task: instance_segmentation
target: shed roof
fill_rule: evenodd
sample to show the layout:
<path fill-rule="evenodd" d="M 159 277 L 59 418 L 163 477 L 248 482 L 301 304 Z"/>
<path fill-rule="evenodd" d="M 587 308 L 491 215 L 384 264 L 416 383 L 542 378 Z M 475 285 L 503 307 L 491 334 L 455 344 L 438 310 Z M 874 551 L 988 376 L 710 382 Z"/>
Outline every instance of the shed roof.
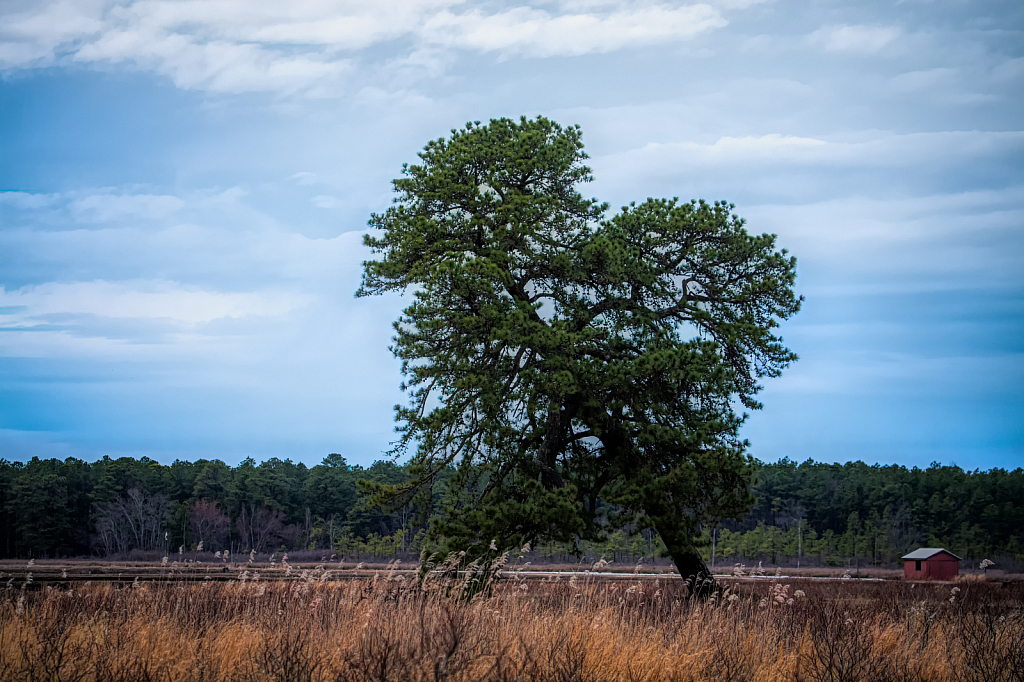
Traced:
<path fill-rule="evenodd" d="M 920 548 L 902 557 L 905 560 L 923 560 L 928 559 L 940 553 L 944 552 L 960 560 L 960 557 L 942 548 Z"/>

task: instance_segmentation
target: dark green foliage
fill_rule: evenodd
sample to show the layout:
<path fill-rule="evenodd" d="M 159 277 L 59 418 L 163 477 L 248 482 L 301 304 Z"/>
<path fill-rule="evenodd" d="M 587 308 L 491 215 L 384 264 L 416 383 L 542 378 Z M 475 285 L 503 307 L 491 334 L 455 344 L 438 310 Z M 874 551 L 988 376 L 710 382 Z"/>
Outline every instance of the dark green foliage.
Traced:
<path fill-rule="evenodd" d="M 97 477 L 89 465 L 72 457 L 64 461 L 33 459 L 27 463 L 9 463 L 0 459 L 2 493 L 5 519 L 2 530 L 4 537 L 4 552 L 6 556 L 17 555 L 49 556 L 73 552 L 87 542 L 88 536 L 80 522 L 83 517 L 88 518 L 91 504 L 90 499 Z"/>
<path fill-rule="evenodd" d="M 136 549 L 167 551 L 196 545 L 194 517 L 198 510 L 215 508 L 229 517 L 228 536 L 216 544 L 237 550 L 250 550 L 254 514 L 264 524 L 261 550 L 331 547 L 328 538 L 391 534 L 411 524 L 412 511 L 406 508 L 391 512 L 368 505 L 355 491 L 360 478 L 393 485 L 409 478 L 404 469 L 389 462 L 378 462 L 368 469 L 348 465 L 340 455 L 331 455 L 311 470 L 301 463 L 274 458 L 258 464 L 250 458 L 233 468 L 218 460 L 176 461 L 168 467 L 147 458 L 104 458 L 90 464 L 70 457 L 66 461 L 33 459 L 27 463 L 0 461 L 0 557 L 77 555 Z M 145 537 L 135 535 L 139 518 L 149 524 Z"/>
<path fill-rule="evenodd" d="M 196 499 L 205 499 L 217 502 L 224 506 L 228 504 L 229 494 L 235 494 L 237 487 L 233 473 L 227 465 L 219 460 L 199 460 L 194 466 L 196 473 L 190 497 Z M 246 460 L 239 466 L 252 466 L 252 460 Z"/>
<path fill-rule="evenodd" d="M 349 531 L 358 536 L 364 537 L 370 534 L 389 535 L 410 525 L 411 517 L 407 506 L 396 513 L 390 513 L 372 500 L 372 496 L 358 495 L 348 514 L 346 526 Z M 393 486 L 407 481 L 409 477 L 405 469 L 389 461 L 377 461 L 367 469 L 359 468 L 358 472 L 354 472 L 351 479 L 358 489 L 371 490 L 382 485 Z"/>
<path fill-rule="evenodd" d="M 407 486 L 378 487 L 378 499 L 402 499 L 432 485 L 439 473 L 452 466 L 458 471 L 432 529 L 435 537 L 484 561 L 527 540 L 593 538 L 626 523 L 656 528 L 683 576 L 707 573 L 694 542 L 706 523 L 742 516 L 751 501 L 747 493 L 752 467 L 737 431 L 744 418 L 733 410 L 734 399 L 755 410 L 759 378 L 776 376 L 794 357 L 772 330 L 800 308 L 792 289 L 796 260 L 776 250 L 774 235 L 749 235 L 728 204 L 649 199 L 605 220 L 606 205 L 581 197 L 577 187 L 591 178 L 578 127 L 564 128 L 544 118 L 473 123 L 425 146 L 419 165 L 404 166 L 394 207 L 370 220 L 382 233 L 365 241 L 381 258 L 366 262 L 360 296 L 412 289 L 415 299 L 395 324 L 394 352 L 402 361 L 412 401 L 396 411 L 404 447 L 415 446 L 411 470 L 417 478 Z"/>
<path fill-rule="evenodd" d="M 272 509 L 283 511 L 290 522 L 300 522 L 306 507 L 305 487 L 308 471 L 304 464 L 296 464 L 287 459 L 271 458 L 258 464 L 250 458 L 245 460 L 233 471 L 228 470 L 230 477 L 230 488 L 226 496 L 227 508 L 236 514 L 243 505 L 268 507 Z M 209 497 L 200 493 L 198 481 L 195 497 Z"/>
<path fill-rule="evenodd" d="M 786 557 L 796 556 L 795 526 L 802 517 L 804 557 L 811 561 L 833 561 L 843 566 L 850 557 L 875 557 L 882 565 L 918 546 L 942 546 L 971 559 L 1012 557 L 1024 562 L 1024 506 L 1024 469 L 965 472 L 959 468 L 934 465 L 925 470 L 894 466 L 870 466 L 860 462 L 833 464 L 783 461 L 757 465 L 757 478 L 751 490 L 758 502 L 742 520 L 720 524 L 718 562 L 724 562 L 721 528 L 764 537 L 746 543 L 760 548 L 744 557 L 772 561 L 773 553 Z M 93 503 L 107 459 L 90 464 L 73 458 L 64 461 L 35 459 L 25 463 L 0 461 L 0 558 L 87 554 L 101 549 L 90 545 L 100 504 Z M 311 543 L 322 549 L 328 547 L 331 530 L 340 547 L 346 538 L 383 537 L 417 529 L 416 507 L 388 511 L 374 506 L 356 492 L 358 480 L 390 484 L 409 479 L 408 467 L 381 461 L 368 468 L 348 465 L 340 455 L 331 455 L 307 472 L 302 494 L 285 508 L 284 501 L 266 499 L 297 526 L 295 550 L 307 545 L 303 527 L 305 507 L 310 507 L 313 524 Z M 166 529 L 170 549 L 192 544 L 187 515 L 199 498 L 183 472 L 198 472 L 210 462 L 175 462 L 168 467 L 144 460 L 135 463 L 154 474 L 146 494 L 166 496 L 174 505 Z M 506 515 L 516 514 L 517 503 L 497 507 L 493 519 L 486 510 L 454 520 L 486 529 L 490 523 L 504 524 Z M 460 489 L 458 471 L 449 469 L 439 473 L 435 503 L 443 500 L 442 491 Z M 254 463 L 232 468 L 218 461 L 226 494 L 235 495 L 237 475 Z M 552 524 L 573 511 L 565 509 L 575 501 L 555 498 L 546 509 Z M 242 547 L 236 524 L 239 512 L 220 506 L 231 515 L 234 547 Z M 611 545 L 584 543 L 588 552 L 618 551 Z M 303 469 L 295 465 L 287 470 L 298 479 Z M 643 552 L 619 547 L 629 557 Z M 131 470 L 125 457 L 119 466 Z"/>
<path fill-rule="evenodd" d="M 1024 556 L 1024 505 L 1024 469 L 965 472 L 958 467 L 935 464 L 926 469 L 908 469 L 898 465 L 872 466 L 859 462 L 828 464 L 809 461 L 799 464 L 786 460 L 758 467 L 757 504 L 742 524 L 729 524 L 736 530 L 752 529 L 759 522 L 769 526 L 791 526 L 802 516 L 807 527 L 845 537 L 847 546 L 839 554 L 850 556 L 871 556 L 876 545 L 898 555 L 920 546 L 943 546 L 964 557 Z"/>
<path fill-rule="evenodd" d="M 305 494 L 310 503 L 311 512 L 326 519 L 330 514 L 340 513 L 355 506 L 357 499 L 356 486 L 357 474 L 347 463 L 344 457 L 339 454 L 330 454 L 323 460 L 322 464 L 313 468 L 305 479 Z"/>

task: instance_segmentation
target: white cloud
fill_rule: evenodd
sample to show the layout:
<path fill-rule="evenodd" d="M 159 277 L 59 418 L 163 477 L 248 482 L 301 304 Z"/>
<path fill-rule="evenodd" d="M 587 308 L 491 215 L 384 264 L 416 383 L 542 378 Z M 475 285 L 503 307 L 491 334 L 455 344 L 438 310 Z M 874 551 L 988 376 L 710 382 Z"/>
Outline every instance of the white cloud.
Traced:
<path fill-rule="evenodd" d="M 130 218 L 155 219 L 165 218 L 179 211 L 185 204 L 179 197 L 168 195 L 134 194 L 95 194 L 73 201 L 70 205 L 71 210 L 79 219 L 94 222 L 105 222 Z"/>
<path fill-rule="evenodd" d="M 201 38 L 236 42 L 287 45 L 324 45 L 334 49 L 355 50 L 365 48 L 382 41 L 398 38 L 414 30 L 425 17 L 441 8 L 460 4 L 461 0 L 301 0 L 287 3 L 271 2 L 267 0 L 144 0 L 128 4 L 116 12 L 123 22 L 155 26 L 171 31 L 189 30 Z"/>
<path fill-rule="evenodd" d="M 211 197 L 211 203 L 218 204 L 232 204 L 245 197 L 248 196 L 248 191 L 240 187 L 235 186 L 216 194 Z"/>
<path fill-rule="evenodd" d="M 826 139 L 778 134 L 755 136 L 722 137 L 710 144 L 689 141 L 649 143 L 639 148 L 595 159 L 594 166 L 600 166 L 600 177 L 670 177 L 700 169 L 757 164 L 798 164 L 814 167 L 851 168 L 904 168 L 939 163 L 948 166 L 962 160 L 1012 154 L 1015 150 L 1024 154 L 1024 131 L 946 131 L 898 135 L 874 132 L 858 134 L 862 139 Z"/>
<path fill-rule="evenodd" d="M 739 10 L 746 9 L 755 5 L 764 4 L 772 0 L 712 0 L 711 4 L 718 7 L 729 10 Z"/>
<path fill-rule="evenodd" d="M 78 280 L 145 281 L 156 279 L 189 283 L 205 290 L 220 289 L 225 282 L 236 291 L 268 287 L 295 289 L 295 279 L 310 280 L 356 277 L 349 286 L 355 290 L 358 278 L 352 274 L 366 255 L 361 244 L 361 231 L 347 232 L 328 238 L 314 238 L 295 232 L 247 204 L 245 189 L 234 187 L 227 190 L 183 193 L 181 197 L 88 191 L 49 195 L 7 194 L 12 221 L 8 229 L 0 230 L 0 252 L 9 256 L 7 272 L 32 270 L 31 282 L 41 278 L 64 280 L 71 272 Z M 318 203 L 340 206 L 350 203 L 325 194 Z"/>
<path fill-rule="evenodd" d="M 18 313 L 3 319 L 8 329 L 34 323 L 32 318 L 56 315 L 91 315 L 111 318 L 168 319 L 190 326 L 222 318 L 239 318 L 249 316 L 281 316 L 303 305 L 306 301 L 299 295 L 273 291 L 233 293 L 210 291 L 163 281 L 119 282 L 96 281 L 71 283 L 51 282 L 10 291 L 0 288 L 0 306 L 19 309 Z"/>
<path fill-rule="evenodd" d="M 851 25 L 823 27 L 811 34 L 810 39 L 812 43 L 822 45 L 827 51 L 869 54 L 877 53 L 898 38 L 901 34 L 900 28 L 890 26 Z"/>
<path fill-rule="evenodd" d="M 1019 58 L 1010 59 L 1002 62 L 992 69 L 991 76 L 993 80 L 1000 81 L 1009 81 L 1019 79 L 1024 75 L 1024 57 L 1017 57 Z"/>
<path fill-rule="evenodd" d="M 40 209 L 50 205 L 59 198 L 57 194 L 49 194 L 14 191 L 0 191 L 0 204 L 6 204 L 22 210 Z"/>
<path fill-rule="evenodd" d="M 369 458 L 393 437 L 390 406 L 398 401 L 399 363 L 387 353 L 391 324 L 409 298 L 353 299 L 367 250 L 359 244 L 367 215 L 389 205 L 391 180 L 422 145 L 465 120 L 544 113 L 566 124 L 581 123 L 597 181 L 583 192 L 619 204 L 651 195 L 732 199 L 752 231 L 772 231 L 800 260 L 797 287 L 809 304 L 782 332 L 802 358 L 779 389 L 818 395 L 793 405 L 793 420 L 777 419 L 767 430 L 817 441 L 790 454 L 820 453 L 850 413 L 826 398 L 831 387 L 869 376 L 880 394 L 914 385 L 915 377 L 977 375 L 979 385 L 997 385 L 1004 367 L 912 364 L 914 356 L 960 357 L 979 346 L 1007 346 L 1021 327 L 1010 303 L 996 324 L 978 323 L 977 345 L 945 332 L 948 313 L 925 310 L 919 300 L 957 298 L 984 309 L 987 288 L 1006 298 L 1021 290 L 1024 138 L 1018 130 L 1024 60 L 1007 32 L 1013 13 L 991 4 L 990 23 L 968 7 L 841 3 L 770 3 L 739 14 L 747 0 L 496 0 L 492 2 L 269 0 L 8 0 L 0 4 L 0 61 L 11 95 L 35 112 L 12 131 L 26 166 L 7 186 L 72 190 L 61 194 L 0 193 L 3 323 L 35 330 L 0 334 L 0 355 L 42 359 L 10 363 L 13 399 L 41 404 L 14 428 L 30 428 L 44 411 L 62 437 L 88 421 L 92 443 L 148 446 L 186 434 L 217 456 L 240 457 L 250 451 L 324 454 L 367 430 L 360 453 Z M 174 95 L 147 84 L 157 75 L 184 88 L 294 94 L 276 101 Z M 878 409 L 898 417 L 930 395 L 957 396 L 957 390 L 925 388 Z M 894 348 L 892 320 L 920 330 L 921 339 Z M 83 70 L 143 71 L 151 78 L 93 78 Z M 609 52 L 612 57 L 500 60 Z M 807 430 L 806 410 L 834 413 Z M 909 438 L 930 439 L 935 424 L 921 423 Z M 111 189 L 82 187 L 83 176 L 95 183 L 137 183 Z M 30 79 L 12 69 L 55 65 Z M 305 96 L 340 94 L 340 102 L 309 102 Z M 186 446 L 164 445 L 168 459 L 185 454 Z M 801 378 L 826 383 L 798 391 Z M 902 424 L 877 438 L 899 437 Z M 890 306 L 880 325 L 870 317 Z"/>
<path fill-rule="evenodd" d="M 447 11 L 439 13 L 428 20 L 423 29 L 423 35 L 427 41 L 448 47 L 526 54 L 532 56 L 576 55 L 614 51 L 630 45 L 658 44 L 674 39 L 686 38 L 713 28 L 724 26 L 726 22 L 714 8 L 706 3 L 675 8 L 664 6 L 645 7 L 603 15 L 589 13 L 558 15 L 526 7 L 519 7 L 496 14 L 485 14 L 479 11 L 457 14 Z"/>
<path fill-rule="evenodd" d="M 404 40 L 408 56 L 384 59 L 393 68 L 418 67 L 419 71 L 438 76 L 448 61 L 437 53 L 437 47 L 540 56 L 588 54 L 683 39 L 726 24 L 716 9 L 709 4 L 564 8 L 554 13 L 521 5 L 498 11 L 465 8 L 459 0 L 312 1 L 282 3 L 265 0 L 140 0 L 125 2 L 63 1 L 26 5 L 0 14 L 0 69 L 28 68 L 67 59 L 83 63 L 126 63 L 167 76 L 179 87 L 230 93 L 253 92 L 318 95 L 338 94 L 357 63 L 356 53 L 385 41 Z"/>
<path fill-rule="evenodd" d="M 780 378 L 772 382 L 770 389 L 773 395 L 792 393 L 813 395 L 844 394 L 878 397 L 881 390 L 898 395 L 928 393 L 964 396 L 994 389 L 992 384 L 978 385 L 977 377 L 997 377 L 999 389 L 1011 389 L 1024 373 L 1024 354 L 986 356 L 924 357 L 909 353 L 883 352 L 863 353 L 844 348 L 842 353 L 823 353 L 811 358 L 804 358 Z M 897 325 L 878 325 L 866 331 L 862 325 L 855 329 L 802 327 L 799 333 L 803 338 L 824 333 L 833 337 L 827 341 L 847 338 L 852 334 L 869 332 L 877 335 L 884 331 L 899 330 Z"/>
<path fill-rule="evenodd" d="M 329 195 L 319 195 L 311 198 L 311 203 L 312 203 L 319 208 L 328 209 L 335 208 L 341 205 L 337 198 Z"/>
<path fill-rule="evenodd" d="M 298 172 L 288 178 L 299 185 L 309 185 L 314 184 L 318 181 L 318 177 L 315 173 L 309 172 Z"/>
<path fill-rule="evenodd" d="M 303 90 L 319 91 L 334 85 L 350 68 L 350 61 L 342 59 L 331 60 L 318 54 L 291 56 L 255 45 L 221 41 L 200 42 L 191 36 L 174 33 L 151 32 L 134 28 L 109 32 L 78 50 L 73 57 L 79 62 L 131 62 L 170 77 L 177 87 L 230 93 L 251 92 L 278 92 L 290 94 Z"/>
<path fill-rule="evenodd" d="M 778 134 L 774 133 L 760 136 L 723 137 L 711 144 L 682 143 L 678 145 L 659 144 L 655 143 L 647 145 L 645 149 L 656 150 L 660 147 L 669 147 L 676 146 L 708 156 L 720 158 L 746 158 L 752 156 L 762 156 L 774 158 L 786 157 L 804 150 L 818 149 L 828 144 L 823 140 L 813 138 Z"/>
<path fill-rule="evenodd" d="M 933 88 L 940 85 L 947 84 L 956 76 L 956 70 L 947 68 L 932 68 L 934 69 L 921 70 L 903 73 L 893 78 L 890 82 L 896 91 L 911 92 Z"/>
<path fill-rule="evenodd" d="M 103 16 L 106 0 L 59 0 L 55 2 L 38 2 L 8 3 L 0 11 L 0 68 L 14 68 L 50 62 L 64 45 L 73 50 L 73 43 L 102 32 L 106 27 Z"/>
<path fill-rule="evenodd" d="M 99 281 L 81 282 L 52 282 L 10 290 L 0 289 L 0 332 L 0 357 L 68 358 L 89 358 L 115 361 L 208 362 L 216 357 L 226 362 L 247 354 L 266 354 L 253 339 L 261 332 L 281 327 L 283 321 L 309 305 L 313 299 L 307 294 L 276 290 L 229 292 L 161 280 Z"/>
<path fill-rule="evenodd" d="M 1024 190 L 1011 170 L 1024 153 L 1024 131 L 954 131 L 898 135 L 874 130 L 855 134 L 811 136 L 777 134 L 725 136 L 705 142 L 691 141 L 649 143 L 622 153 L 595 157 L 592 162 L 598 182 L 617 191 L 615 206 L 652 195 L 732 199 L 753 230 L 779 234 L 780 244 L 802 258 L 801 291 L 817 294 L 843 292 L 853 295 L 1020 286 L 1020 272 L 1024 272 Z M 988 176 L 1015 183 L 1007 188 L 990 188 Z M 598 191 L 596 196 L 607 197 L 610 192 Z"/>

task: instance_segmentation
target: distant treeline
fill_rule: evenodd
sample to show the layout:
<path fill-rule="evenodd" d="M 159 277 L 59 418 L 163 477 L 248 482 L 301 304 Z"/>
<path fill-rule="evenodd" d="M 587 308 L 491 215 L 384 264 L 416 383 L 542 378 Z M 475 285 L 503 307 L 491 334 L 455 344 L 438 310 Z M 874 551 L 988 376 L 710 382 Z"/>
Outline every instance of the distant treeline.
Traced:
<path fill-rule="evenodd" d="M 0 459 L 0 557 L 9 558 L 88 555 L 129 556 L 133 553 L 195 551 L 201 542 L 204 551 L 259 552 L 314 549 L 346 556 L 413 556 L 428 548 L 416 508 L 385 510 L 369 506 L 358 493 L 357 480 L 398 483 L 409 476 L 403 466 L 381 460 L 367 468 L 349 465 L 341 455 L 331 454 L 315 467 L 274 458 L 261 463 L 248 459 L 233 468 L 218 460 L 161 464 L 147 458 L 106 458 L 90 463 L 72 458 L 13 462 Z M 867 465 L 861 462 L 833 464 L 781 462 L 761 465 L 753 491 L 758 501 L 742 522 L 727 521 L 705 532 L 707 558 L 714 552 L 717 563 L 764 560 L 773 563 L 794 563 L 844 565 L 854 558 L 871 565 L 891 565 L 902 554 L 920 546 L 943 546 L 965 558 L 1006 557 L 1024 561 L 1024 470 L 969 471 L 935 464 L 926 469 Z M 660 542 L 649 530 L 633 535 L 617 531 L 602 542 L 581 543 L 585 554 L 622 562 L 655 555 Z M 538 559 L 573 560 L 571 547 L 542 542 L 536 549 Z"/>
<path fill-rule="evenodd" d="M 91 463 L 72 458 L 43 460 L 35 458 L 26 463 L 0 460 L 0 553 L 6 557 L 83 555 L 126 555 L 134 551 L 177 552 L 181 548 L 192 550 L 202 541 L 205 551 L 272 551 L 326 546 L 346 536 L 389 536 L 411 523 L 411 509 L 388 513 L 361 503 L 356 484 L 359 479 L 394 484 L 407 478 L 403 468 L 385 460 L 366 468 L 349 465 L 341 455 L 331 454 L 315 467 L 275 458 L 259 463 L 249 458 L 233 468 L 219 460 L 177 461 L 167 466 L 147 458 L 104 458 Z"/>
<path fill-rule="evenodd" d="M 810 461 L 798 464 L 785 459 L 777 463 L 760 465 L 759 481 L 753 490 L 758 502 L 742 524 L 725 524 L 726 528 L 739 531 L 786 530 L 799 525 L 814 531 L 823 545 L 814 552 L 823 558 L 875 557 L 877 564 L 888 554 L 898 557 L 920 546 L 942 546 L 965 558 L 1012 557 L 1024 561 L 1024 470 L 964 471 L 958 467 L 933 464 L 925 469 L 896 466 L 870 466 L 861 462 L 827 464 Z M 804 545 L 804 554 L 812 555 Z"/>

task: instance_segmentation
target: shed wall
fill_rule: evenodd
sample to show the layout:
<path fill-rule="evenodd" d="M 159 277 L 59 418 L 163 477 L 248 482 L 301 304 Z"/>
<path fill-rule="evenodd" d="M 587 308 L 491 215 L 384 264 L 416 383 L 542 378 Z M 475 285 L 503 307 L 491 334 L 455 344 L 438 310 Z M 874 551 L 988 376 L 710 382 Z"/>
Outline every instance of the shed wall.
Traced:
<path fill-rule="evenodd" d="M 916 570 L 917 561 L 909 559 L 904 560 L 904 579 L 917 579 L 952 580 L 959 574 L 959 561 L 953 556 L 947 553 L 941 553 L 920 561 L 921 571 Z"/>

